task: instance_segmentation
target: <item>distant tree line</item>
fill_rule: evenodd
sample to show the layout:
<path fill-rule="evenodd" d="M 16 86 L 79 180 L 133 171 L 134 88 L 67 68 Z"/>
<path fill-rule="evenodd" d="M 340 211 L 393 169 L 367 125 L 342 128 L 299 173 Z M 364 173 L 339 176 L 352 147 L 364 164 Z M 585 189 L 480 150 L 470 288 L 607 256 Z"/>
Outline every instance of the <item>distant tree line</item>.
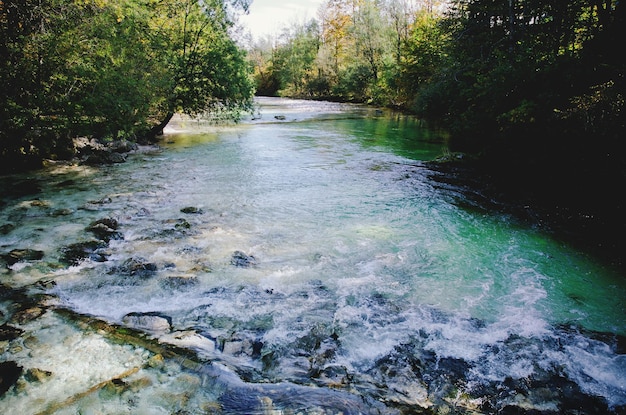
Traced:
<path fill-rule="evenodd" d="M 63 158 L 71 156 L 73 136 L 86 136 L 104 140 L 123 138 L 134 140 L 154 136 L 177 111 L 193 114 L 209 111 L 242 109 L 250 105 L 254 87 L 250 77 L 245 54 L 230 37 L 231 15 L 236 8 L 247 7 L 243 0 L 1 0 L 0 8 L 0 168 L 7 169 L 12 166 L 36 165 L 44 158 Z"/>
<path fill-rule="evenodd" d="M 621 149 L 626 138 L 624 98 L 626 91 L 623 46 L 626 40 L 625 2 L 613 0 L 552 1 L 548 0 L 456 0 L 444 2 L 421 0 L 327 0 L 320 9 L 317 18 L 287 28 L 277 39 L 261 39 L 250 51 L 258 94 L 357 101 L 400 107 L 449 131 L 449 150 L 478 154 L 483 167 L 490 167 L 508 187 L 543 192 L 543 196 L 559 195 L 586 200 L 590 204 L 601 204 L 603 183 L 626 184 L 626 157 Z"/>
<path fill-rule="evenodd" d="M 261 39 L 249 51 L 259 94 L 363 102 L 399 107 L 412 112 L 432 126 L 446 129 L 450 163 L 436 165 L 453 173 L 458 180 L 471 180 L 471 186 L 482 186 L 491 199 L 527 207 L 518 211 L 523 215 L 542 213 L 538 216 L 602 250 L 623 256 L 621 238 L 625 231 L 623 189 L 626 184 L 625 120 L 626 72 L 623 47 L 626 42 L 626 2 L 619 0 L 449 0 L 326 0 L 315 19 L 286 28 L 276 39 Z"/>

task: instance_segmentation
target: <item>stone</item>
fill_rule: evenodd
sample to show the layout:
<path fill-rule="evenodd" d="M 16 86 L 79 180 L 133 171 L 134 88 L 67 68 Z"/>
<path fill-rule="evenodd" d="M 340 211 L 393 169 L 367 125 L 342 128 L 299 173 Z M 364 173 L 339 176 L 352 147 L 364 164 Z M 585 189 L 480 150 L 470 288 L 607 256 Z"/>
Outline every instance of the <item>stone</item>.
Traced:
<path fill-rule="evenodd" d="M 154 275 L 158 269 L 157 265 L 153 263 L 148 262 L 143 258 L 137 257 L 135 258 L 130 258 L 126 260 L 119 266 L 113 268 L 109 273 L 112 274 L 116 273 L 131 276 L 136 276 L 142 278 L 146 278 L 150 277 Z"/>
<path fill-rule="evenodd" d="M 12 321 L 20 324 L 24 324 L 36 319 L 44 314 L 44 309 L 40 307 L 29 307 L 18 312 L 13 316 Z"/>
<path fill-rule="evenodd" d="M 4 324 L 0 326 L 0 341 L 10 341 L 15 339 L 21 336 L 24 332 L 23 330 L 6 324 Z"/>
<path fill-rule="evenodd" d="M 137 151 L 139 147 L 136 143 L 123 139 L 117 140 L 112 142 L 108 145 L 108 149 L 116 153 L 128 153 L 133 151 Z"/>
<path fill-rule="evenodd" d="M 64 216 L 68 216 L 73 214 L 75 212 L 71 209 L 67 208 L 59 208 L 61 209 L 56 209 L 50 213 L 50 216 L 55 217 Z"/>
<path fill-rule="evenodd" d="M 102 250 L 108 246 L 106 242 L 98 240 L 91 240 L 89 241 L 79 242 L 62 248 L 62 254 L 59 260 L 61 263 L 69 265 L 77 265 L 85 259 L 90 259 L 96 262 L 106 262 L 108 254 Z"/>
<path fill-rule="evenodd" d="M 142 313 L 138 312 L 133 312 L 126 315 L 122 318 L 122 322 L 128 327 L 140 330 L 152 332 L 170 332 L 172 325 L 171 318 L 155 312 Z"/>
<path fill-rule="evenodd" d="M 174 289 L 178 289 L 190 287 L 197 285 L 199 282 L 197 277 L 193 275 L 181 275 L 179 276 L 169 276 L 165 278 L 161 281 L 161 285 L 165 288 Z"/>
<path fill-rule="evenodd" d="M 52 376 L 52 372 L 36 368 L 31 368 L 26 371 L 25 376 L 24 376 L 27 381 L 32 382 L 42 382 L 46 381 Z"/>
<path fill-rule="evenodd" d="M 90 223 L 86 230 L 94 234 L 95 238 L 106 241 L 123 239 L 123 235 L 117 231 L 119 225 L 117 220 L 113 218 L 103 218 Z"/>
<path fill-rule="evenodd" d="M 31 249 L 14 249 L 7 254 L 3 255 L 3 259 L 7 262 L 8 265 L 12 265 L 18 262 L 30 261 L 39 260 L 43 258 L 45 252 Z"/>
<path fill-rule="evenodd" d="M 248 255 L 241 251 L 235 251 L 232 256 L 230 263 L 235 266 L 247 268 L 256 266 L 258 263 L 255 257 L 251 255 Z"/>
<path fill-rule="evenodd" d="M 108 150 L 94 150 L 92 153 L 83 158 L 82 163 L 86 165 L 96 166 L 101 165 L 107 165 L 119 163 L 122 163 L 126 161 L 126 155 Z"/>
<path fill-rule="evenodd" d="M 190 207 L 185 207 L 180 210 L 182 213 L 189 214 L 202 214 L 205 212 L 201 209 L 196 207 Z"/>
<path fill-rule="evenodd" d="M 188 330 L 186 331 L 178 331 L 160 337 L 159 342 L 171 344 L 179 347 L 197 350 L 197 351 L 208 352 L 210 353 L 215 351 L 216 347 L 215 341 L 200 334 L 192 330 Z"/>
<path fill-rule="evenodd" d="M 4 395 L 17 381 L 22 373 L 23 368 L 13 361 L 8 361 L 4 362 L 0 362 L 0 397 Z"/>

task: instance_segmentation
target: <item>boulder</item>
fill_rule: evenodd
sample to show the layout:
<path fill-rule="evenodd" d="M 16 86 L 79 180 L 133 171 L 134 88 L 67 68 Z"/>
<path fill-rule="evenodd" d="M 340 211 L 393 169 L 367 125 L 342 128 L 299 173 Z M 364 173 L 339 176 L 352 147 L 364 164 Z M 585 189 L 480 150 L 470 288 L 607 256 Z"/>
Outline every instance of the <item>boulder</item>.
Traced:
<path fill-rule="evenodd" d="M 4 362 L 0 362 L 0 398 L 15 384 L 22 373 L 23 368 L 19 366 L 16 362 L 12 361 L 8 361 Z"/>
<path fill-rule="evenodd" d="M 105 262 L 108 258 L 108 254 L 102 250 L 107 247 L 107 243 L 99 240 L 91 240 L 89 241 L 79 242 L 65 247 L 61 249 L 62 254 L 60 258 L 60 262 L 69 265 L 77 265 L 82 261 L 86 259 L 90 259 L 96 262 Z"/>
<path fill-rule="evenodd" d="M 149 262 L 143 258 L 139 257 L 134 258 L 130 258 L 126 260 L 120 265 L 112 269 L 109 273 L 112 274 L 120 274 L 130 276 L 136 276 L 142 278 L 147 278 L 153 276 L 157 272 L 158 268 L 156 264 Z"/>
<path fill-rule="evenodd" d="M 94 234 L 95 237 L 99 239 L 104 241 L 117 240 L 123 239 L 123 235 L 117 231 L 119 225 L 117 220 L 113 218 L 103 218 L 90 223 L 86 230 Z"/>
<path fill-rule="evenodd" d="M 128 327 L 140 330 L 158 333 L 167 332 L 171 331 L 172 323 L 171 318 L 162 314 L 153 312 L 143 313 L 137 312 L 133 312 L 126 315 L 122 318 L 122 322 Z"/>
<path fill-rule="evenodd" d="M 200 334 L 192 330 L 188 330 L 186 331 L 177 331 L 160 337 L 159 342 L 171 344 L 179 347 L 186 348 L 209 353 L 214 352 L 216 347 L 215 341 Z"/>
<path fill-rule="evenodd" d="M 6 254 L 2 256 L 8 265 L 12 265 L 18 262 L 30 261 L 39 260 L 43 258 L 45 252 L 31 249 L 26 249 L 15 249 Z"/>
<path fill-rule="evenodd" d="M 96 166 L 99 165 L 107 165 L 111 164 L 122 163 L 126 161 L 126 156 L 127 155 L 107 150 L 97 150 L 99 151 L 94 151 L 83 159 L 82 163 L 86 165 Z"/>
<path fill-rule="evenodd" d="M 5 324 L 4 324 L 0 326 L 0 341 L 10 341 L 15 339 L 22 335 L 24 331 L 21 329 Z"/>
<path fill-rule="evenodd" d="M 25 324 L 40 317 L 40 316 L 44 314 L 45 310 L 40 307 L 35 306 L 31 307 L 25 308 L 15 313 L 11 321 L 21 325 Z"/>
<path fill-rule="evenodd" d="M 116 153 L 127 153 L 138 150 L 139 147 L 136 143 L 123 139 L 117 140 L 112 142 L 108 145 L 108 149 Z"/>

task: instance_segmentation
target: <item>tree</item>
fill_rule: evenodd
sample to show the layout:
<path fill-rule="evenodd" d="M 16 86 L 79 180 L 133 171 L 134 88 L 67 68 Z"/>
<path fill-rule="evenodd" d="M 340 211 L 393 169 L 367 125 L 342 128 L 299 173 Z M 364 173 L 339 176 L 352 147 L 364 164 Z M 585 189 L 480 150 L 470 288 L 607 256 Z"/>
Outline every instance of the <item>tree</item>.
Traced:
<path fill-rule="evenodd" d="M 2 160 L 39 160 L 44 157 L 69 156 L 71 137 L 78 135 L 89 135 L 101 139 L 121 137 L 131 138 L 153 136 L 168 122 L 174 112 L 181 111 L 191 114 L 224 109 L 239 110 L 250 107 L 253 88 L 244 54 L 229 36 L 232 8 L 241 2 L 225 3 L 221 0 L 187 0 L 183 2 L 171 0 L 10 0 L 0 2 L 0 156 Z"/>

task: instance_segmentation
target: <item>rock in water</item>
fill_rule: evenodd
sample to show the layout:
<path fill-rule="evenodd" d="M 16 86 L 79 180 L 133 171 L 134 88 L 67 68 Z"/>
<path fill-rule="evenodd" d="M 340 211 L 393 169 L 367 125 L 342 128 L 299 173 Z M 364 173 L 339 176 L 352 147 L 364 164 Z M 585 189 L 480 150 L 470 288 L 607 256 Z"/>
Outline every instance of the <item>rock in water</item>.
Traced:
<path fill-rule="evenodd" d="M 104 262 L 108 259 L 106 253 L 102 252 L 102 249 L 107 247 L 107 243 L 99 240 L 93 240 L 72 244 L 66 247 L 62 248 L 62 255 L 59 262 L 70 265 L 78 265 L 83 260 L 88 258 L 97 262 Z"/>
<path fill-rule="evenodd" d="M 117 220 L 112 218 L 104 218 L 93 222 L 87 227 L 87 231 L 91 232 L 99 239 L 107 242 L 111 240 L 119 240 L 124 238 L 121 233 L 117 231 L 119 225 Z"/>
<path fill-rule="evenodd" d="M 251 255 L 248 255 L 241 251 L 235 251 L 232 256 L 231 260 L 231 264 L 240 267 L 246 267 L 244 268 L 256 266 L 258 263 L 255 257 Z"/>
<path fill-rule="evenodd" d="M 126 260 L 119 266 L 113 268 L 109 273 L 114 274 L 116 273 L 128 276 L 135 276 L 141 278 L 148 278 L 152 276 L 157 272 L 158 268 L 156 264 L 148 262 L 144 258 L 138 257 L 130 258 Z"/>
<path fill-rule="evenodd" d="M 185 207 L 180 210 L 182 213 L 189 214 L 200 214 L 204 213 L 202 209 L 195 207 L 191 206 L 189 207 Z"/>
<path fill-rule="evenodd" d="M 12 265 L 18 262 L 38 260 L 42 259 L 45 252 L 31 249 L 14 249 L 7 254 L 3 255 L 4 260 L 6 261 L 8 265 Z"/>
<path fill-rule="evenodd" d="M 5 362 L 0 362 L 0 397 L 4 395 L 9 389 L 12 386 L 16 383 L 22 372 L 23 368 L 19 366 L 15 362 L 11 361 Z"/>
<path fill-rule="evenodd" d="M 23 332 L 23 330 L 6 324 L 3 324 L 0 328 L 0 341 L 10 341 L 15 339 L 19 337 Z"/>
<path fill-rule="evenodd" d="M 129 327 L 140 330 L 155 332 L 170 332 L 172 324 L 170 317 L 162 315 L 158 313 L 151 312 L 147 313 L 132 312 L 126 315 L 122 318 L 122 322 Z"/>

